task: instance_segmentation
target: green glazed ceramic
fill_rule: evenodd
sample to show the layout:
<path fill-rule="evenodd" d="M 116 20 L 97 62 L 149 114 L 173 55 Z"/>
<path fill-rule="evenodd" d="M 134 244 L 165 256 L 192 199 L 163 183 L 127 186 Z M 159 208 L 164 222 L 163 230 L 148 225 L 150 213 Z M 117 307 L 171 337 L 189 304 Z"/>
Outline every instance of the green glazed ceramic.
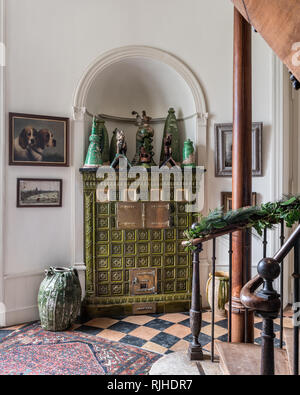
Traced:
<path fill-rule="evenodd" d="M 103 164 L 108 165 L 110 164 L 110 150 L 108 133 L 105 125 L 105 121 L 102 119 L 100 119 L 98 128 L 101 141 L 101 152 Z"/>
<path fill-rule="evenodd" d="M 183 161 L 182 165 L 185 166 L 195 167 L 195 152 L 194 148 L 193 143 L 189 138 L 188 140 L 184 142 L 183 155 Z"/>
<path fill-rule="evenodd" d="M 38 305 L 41 324 L 42 328 L 49 331 L 62 331 L 68 329 L 79 315 L 81 302 L 81 288 L 76 269 L 70 268 L 51 268 L 45 271 L 46 277 L 41 283 L 38 295 Z"/>
<path fill-rule="evenodd" d="M 181 163 L 180 152 L 179 130 L 178 126 L 174 108 L 170 108 L 168 114 L 165 124 L 163 138 L 162 148 L 161 153 L 160 163 L 161 165 L 164 161 L 164 140 L 169 134 L 172 135 L 172 146 L 171 144 L 172 152 L 172 157 L 176 163 Z"/>
<path fill-rule="evenodd" d="M 86 157 L 85 163 L 84 166 L 86 168 L 94 168 L 99 167 L 104 164 L 103 163 L 101 151 L 101 139 L 98 127 L 99 127 L 99 121 L 95 118 L 94 117 L 93 124 L 91 135 L 89 139 L 90 143 Z"/>

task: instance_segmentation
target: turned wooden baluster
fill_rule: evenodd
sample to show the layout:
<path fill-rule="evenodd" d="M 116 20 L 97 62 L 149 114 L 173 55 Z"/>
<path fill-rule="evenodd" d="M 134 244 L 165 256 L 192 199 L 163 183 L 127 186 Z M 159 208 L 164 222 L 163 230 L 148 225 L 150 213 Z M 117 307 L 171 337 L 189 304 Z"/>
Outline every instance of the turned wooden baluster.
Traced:
<path fill-rule="evenodd" d="M 193 254 L 193 268 L 192 291 L 192 300 L 190 312 L 190 326 L 193 337 L 193 340 L 190 344 L 188 352 L 188 355 L 191 361 L 196 361 L 203 360 L 203 356 L 202 347 L 199 341 L 199 337 L 201 329 L 202 319 L 201 305 L 200 282 L 200 277 L 199 256 L 202 249 L 202 244 L 198 244 Z"/>
<path fill-rule="evenodd" d="M 274 321 L 278 316 L 281 303 L 279 295 L 273 288 L 273 282 L 280 274 L 280 265 L 275 259 L 269 258 L 265 258 L 258 264 L 258 272 L 260 276 L 264 281 L 263 289 L 258 292 L 257 296 L 269 302 L 268 311 L 259 311 L 258 314 L 263 320 L 263 326 L 261 335 L 262 337 L 261 370 L 262 375 L 275 375 L 274 346 L 274 341 L 275 337 L 274 328 Z"/>

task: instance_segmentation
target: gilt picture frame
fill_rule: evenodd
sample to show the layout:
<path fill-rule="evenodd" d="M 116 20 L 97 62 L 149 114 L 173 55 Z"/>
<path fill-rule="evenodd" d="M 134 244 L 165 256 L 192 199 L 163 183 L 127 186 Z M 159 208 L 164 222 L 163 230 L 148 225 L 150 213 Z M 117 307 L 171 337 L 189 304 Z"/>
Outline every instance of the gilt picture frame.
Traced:
<path fill-rule="evenodd" d="M 9 165 L 14 166 L 50 166 L 69 167 L 69 118 L 26 114 L 16 113 L 9 113 Z"/>
<path fill-rule="evenodd" d="M 17 208 L 36 208 L 47 207 L 49 208 L 62 207 L 62 199 L 63 183 L 62 179 L 45 179 L 23 178 L 17 178 Z"/>
<path fill-rule="evenodd" d="M 223 210 L 225 213 L 232 210 L 232 192 L 221 192 L 221 205 L 223 208 Z M 252 206 L 256 206 L 257 204 L 257 194 L 258 193 L 254 192 L 252 194 Z"/>
<path fill-rule="evenodd" d="M 229 123 L 223 123 L 221 124 L 215 124 L 215 177 L 232 177 L 232 142 L 233 124 Z M 262 146 L 263 122 L 257 122 L 253 123 L 252 130 L 252 177 L 258 177 L 263 176 L 262 150 Z"/>

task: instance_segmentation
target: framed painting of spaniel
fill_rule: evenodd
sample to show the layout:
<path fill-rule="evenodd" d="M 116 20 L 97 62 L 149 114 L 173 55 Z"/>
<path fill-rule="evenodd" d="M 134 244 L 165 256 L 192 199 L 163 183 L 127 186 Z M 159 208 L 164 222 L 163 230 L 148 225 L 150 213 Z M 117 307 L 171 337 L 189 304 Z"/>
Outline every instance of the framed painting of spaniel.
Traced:
<path fill-rule="evenodd" d="M 45 116 L 13 113 L 9 113 L 9 164 L 19 166 L 69 166 L 69 119 L 67 118 Z"/>

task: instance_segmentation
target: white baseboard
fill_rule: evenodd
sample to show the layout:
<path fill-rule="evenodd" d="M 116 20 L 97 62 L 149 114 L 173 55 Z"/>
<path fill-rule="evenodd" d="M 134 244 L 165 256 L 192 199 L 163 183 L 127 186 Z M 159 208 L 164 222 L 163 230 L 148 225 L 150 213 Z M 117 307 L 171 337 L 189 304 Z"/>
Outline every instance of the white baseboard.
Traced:
<path fill-rule="evenodd" d="M 24 323 L 26 323 L 39 320 L 38 305 L 33 305 L 35 306 L 23 307 L 14 310 L 6 311 L 5 316 L 5 326 L 7 327 Z"/>

